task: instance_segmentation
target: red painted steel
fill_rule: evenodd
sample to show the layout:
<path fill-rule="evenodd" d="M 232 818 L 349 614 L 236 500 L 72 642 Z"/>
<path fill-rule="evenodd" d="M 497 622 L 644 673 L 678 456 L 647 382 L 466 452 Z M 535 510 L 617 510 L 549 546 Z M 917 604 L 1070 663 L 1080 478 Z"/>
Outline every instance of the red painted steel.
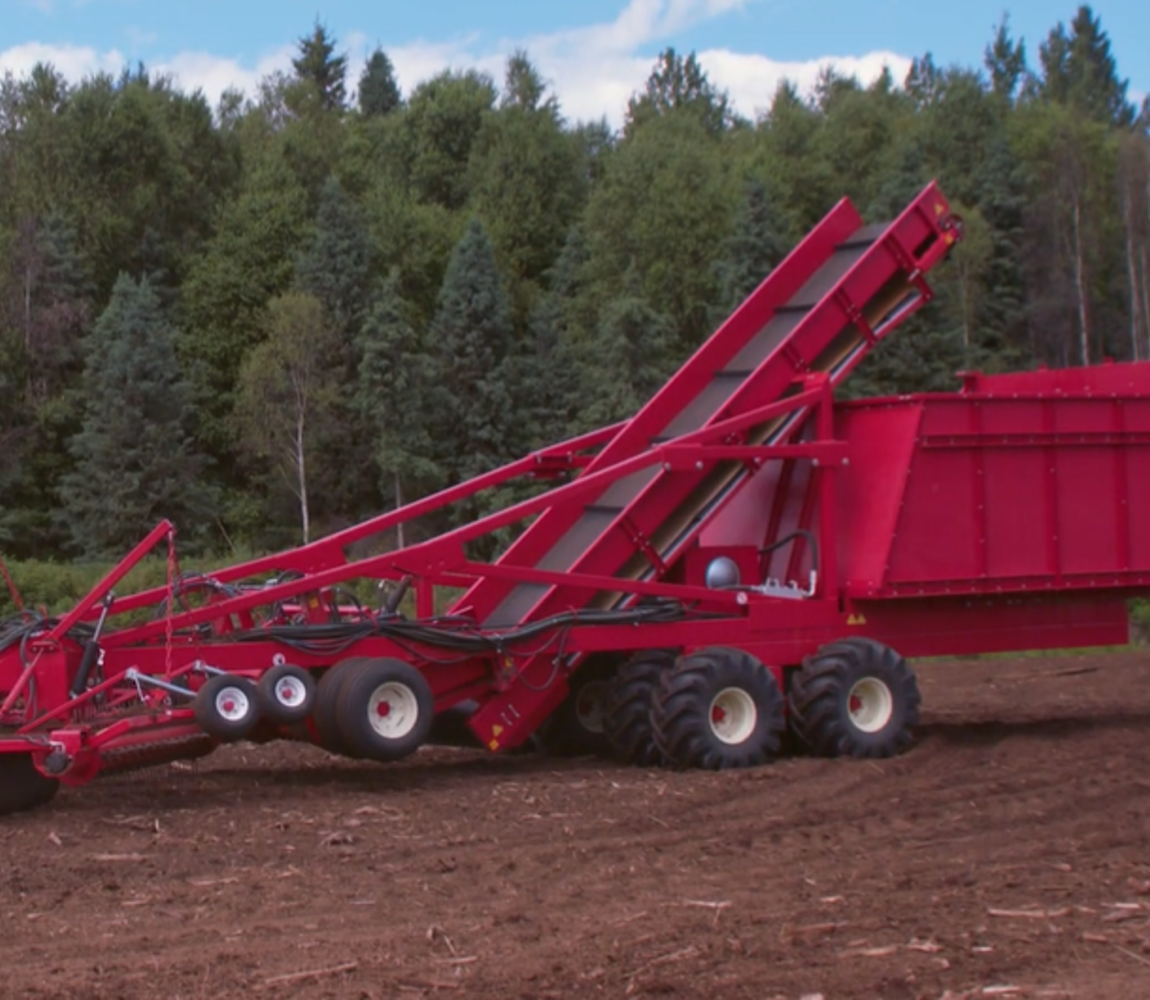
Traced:
<path fill-rule="evenodd" d="M 81 657 L 106 597 L 134 564 L 172 532 L 162 523 L 63 620 L 40 623 L 31 613 L 11 622 L 0 658 L 0 754 L 21 752 L 68 783 L 79 784 L 108 769 L 203 752 L 213 743 L 197 726 L 188 699 L 215 669 L 255 679 L 283 660 L 319 673 L 350 656 L 397 657 L 418 667 L 431 687 L 437 712 L 466 700 L 479 703 L 470 725 L 483 744 L 498 750 L 523 741 L 566 695 L 568 678 L 589 653 L 625 656 L 639 649 L 737 646 L 769 664 L 777 676 L 825 643 L 850 635 L 872 636 L 910 656 L 1117 642 L 1125 637 L 1127 596 L 1150 588 L 1150 527 L 1133 514 L 1131 499 L 1150 486 L 1150 365 L 1112 365 L 1077 371 L 964 377 L 963 392 L 833 405 L 833 390 L 872 348 L 932 295 L 925 276 L 961 234 L 941 194 L 932 184 L 890 225 L 865 226 L 849 202 L 841 202 L 634 418 L 548 449 L 312 544 L 114 601 L 90 681 L 77 698 Z M 356 558 L 351 553 L 382 532 L 523 477 L 554 482 L 547 492 L 405 549 Z M 413 622 L 348 604 L 346 588 L 357 580 L 412 584 L 418 616 Z M 468 555 L 471 542 L 530 520 L 516 543 L 490 565 Z M 732 559 L 741 579 L 736 588 L 707 588 L 706 570 L 719 555 Z M 464 588 L 447 617 L 433 617 L 435 587 Z M 267 728 L 264 735 L 317 739 L 308 728 Z M 207 603 L 184 608 L 185 585 Z"/>

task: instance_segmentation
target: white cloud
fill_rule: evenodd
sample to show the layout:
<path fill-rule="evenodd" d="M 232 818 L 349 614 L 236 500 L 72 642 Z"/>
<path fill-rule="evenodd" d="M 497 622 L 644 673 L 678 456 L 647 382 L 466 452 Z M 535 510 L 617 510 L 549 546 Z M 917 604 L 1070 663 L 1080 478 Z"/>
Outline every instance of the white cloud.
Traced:
<path fill-rule="evenodd" d="M 628 99 L 645 84 L 655 58 L 644 50 L 702 21 L 735 11 L 762 0 L 631 0 L 614 21 L 557 33 L 505 40 L 490 50 L 479 50 L 473 37 L 435 44 L 420 42 L 388 50 L 404 92 L 446 67 L 482 69 L 500 81 L 506 56 L 516 48 L 524 48 L 558 95 L 566 115 L 573 120 L 590 120 L 606 116 L 615 126 L 621 123 Z M 737 112 L 752 118 L 768 106 L 779 83 L 787 78 L 807 93 L 825 66 L 869 84 L 888 65 L 897 81 L 903 80 L 912 60 L 889 51 L 850 56 L 828 56 L 804 62 L 779 62 L 761 54 L 735 52 L 727 48 L 699 51 L 698 58 L 714 84 L 728 91 Z"/>
<path fill-rule="evenodd" d="M 646 82 L 659 44 L 699 23 L 764 0 L 630 0 L 614 20 L 550 34 L 505 39 L 485 47 L 474 34 L 443 41 L 420 40 L 387 49 L 404 93 L 446 68 L 483 70 L 501 82 L 506 57 L 515 49 L 525 49 L 557 95 L 569 120 L 606 119 L 619 126 L 629 97 Z M 767 107 L 780 81 L 790 79 L 803 91 L 809 91 L 822 68 L 830 66 L 867 84 L 887 65 L 900 82 L 910 65 L 908 58 L 889 52 L 827 57 L 803 62 L 781 62 L 760 54 L 708 48 L 697 55 L 714 84 L 728 91 L 737 111 L 751 118 Z M 289 68 L 295 45 L 288 44 L 261 57 L 254 65 L 206 52 L 184 52 L 149 63 L 149 68 L 173 76 L 184 89 L 201 89 L 213 104 L 227 88 L 237 88 L 253 96 L 259 80 L 270 72 Z M 118 72 L 125 62 L 119 51 L 98 52 L 90 48 L 30 43 L 0 52 L 0 68 L 22 76 L 38 61 L 50 62 L 73 81 L 98 70 Z M 354 85 L 370 47 L 364 34 L 354 31 L 343 40 L 352 57 L 349 83 Z"/>
<path fill-rule="evenodd" d="M 77 80 L 96 72 L 117 72 L 126 64 L 123 55 L 117 50 L 100 52 L 90 47 L 67 45 L 50 45 L 34 42 L 29 42 L 0 52 L 0 71 L 9 72 L 18 77 L 28 74 L 37 63 L 50 63 L 69 80 Z"/>
<path fill-rule="evenodd" d="M 237 60 L 204 52 L 185 52 L 168 59 L 159 60 L 148 67 L 164 75 L 172 77 L 184 90 L 202 90 L 211 104 L 215 104 L 224 91 L 234 88 L 254 97 L 260 80 L 272 72 L 290 68 L 294 46 L 286 45 L 265 55 L 252 67 L 244 67 Z"/>

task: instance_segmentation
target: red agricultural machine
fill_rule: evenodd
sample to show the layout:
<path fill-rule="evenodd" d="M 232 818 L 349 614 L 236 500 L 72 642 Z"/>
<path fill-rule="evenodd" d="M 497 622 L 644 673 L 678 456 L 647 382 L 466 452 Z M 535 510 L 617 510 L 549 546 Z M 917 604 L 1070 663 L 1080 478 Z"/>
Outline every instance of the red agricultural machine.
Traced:
<path fill-rule="evenodd" d="M 834 404 L 833 390 L 875 345 L 932 296 L 925 276 L 962 234 L 942 194 L 931 184 L 893 223 L 867 226 L 847 200 L 840 203 L 637 415 L 298 549 L 195 577 L 178 574 L 172 526 L 161 523 L 68 615 L 52 619 L 24 612 L 0 624 L 0 812 L 17 812 L 105 772 L 199 755 L 229 740 L 290 738 L 354 757 L 393 762 L 437 737 L 437 727 L 461 716 L 475 743 L 497 752 L 535 740 L 581 750 L 609 747 L 625 762 L 713 768 L 755 766 L 778 754 L 786 731 L 819 755 L 882 756 L 904 749 L 918 718 L 919 694 L 903 656 L 1122 643 L 1127 639 L 1126 599 L 1150 585 L 1150 520 L 1137 517 L 1129 500 L 1150 485 L 1150 364 L 966 378 L 960 393 Z M 542 494 L 408 548 L 356 559 L 351 556 L 371 536 L 522 477 L 554 481 Z M 126 596 L 113 593 L 125 574 L 154 547 L 167 547 L 168 586 Z M 471 542 L 528 521 L 515 542 L 489 563 L 469 556 Z M 365 581 L 392 588 L 382 606 L 370 609 L 349 596 Z M 436 587 L 462 589 L 445 613 L 436 613 Z M 415 615 L 396 610 L 411 590 Z"/>

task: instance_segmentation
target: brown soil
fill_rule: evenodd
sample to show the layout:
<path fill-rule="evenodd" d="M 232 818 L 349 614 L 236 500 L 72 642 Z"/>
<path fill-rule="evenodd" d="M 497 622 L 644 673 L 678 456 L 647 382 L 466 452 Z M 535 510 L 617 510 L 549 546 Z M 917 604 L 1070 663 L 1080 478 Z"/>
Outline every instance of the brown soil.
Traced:
<path fill-rule="evenodd" d="M 949 661 L 918 665 L 926 712 L 919 742 L 897 761 L 870 762 L 788 759 L 759 770 L 717 774 L 625 769 L 597 759 L 490 758 L 471 751 L 431 750 L 390 768 L 345 761 L 301 745 L 233 746 L 202 760 L 103 779 L 83 789 L 64 789 L 51 806 L 0 821 L 4 973 L 0 996 L 37 998 L 442 997 L 516 998 L 641 996 L 751 998 L 942 998 L 998 996 L 1125 998 L 1150 996 L 1150 704 L 1146 654 Z"/>

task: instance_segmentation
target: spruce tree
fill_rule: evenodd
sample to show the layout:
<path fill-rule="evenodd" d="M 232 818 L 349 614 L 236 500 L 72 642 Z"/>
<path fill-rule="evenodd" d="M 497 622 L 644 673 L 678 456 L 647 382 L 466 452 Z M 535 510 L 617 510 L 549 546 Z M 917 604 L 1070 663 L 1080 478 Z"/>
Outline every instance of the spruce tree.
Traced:
<path fill-rule="evenodd" d="M 384 51 L 377 47 L 367 61 L 359 80 L 358 91 L 358 104 L 361 114 L 367 117 L 383 117 L 397 109 L 401 103 L 401 94 L 395 77 L 393 64 Z"/>
<path fill-rule="evenodd" d="M 524 450 L 543 447 L 590 428 L 585 421 L 582 369 L 587 359 L 582 356 L 584 324 L 579 314 L 584 291 L 582 274 L 587 258 L 587 246 L 580 229 L 573 227 L 554 266 L 548 273 L 549 287 L 530 314 L 528 344 L 523 356 L 516 359 L 512 382 L 516 388 L 518 426 L 524 433 Z"/>
<path fill-rule="evenodd" d="M 785 235 L 786 226 L 781 214 L 762 180 L 754 179 L 747 183 L 742 207 L 736 221 L 734 231 L 725 243 L 723 258 L 717 266 L 721 284 L 719 304 L 715 317 L 716 322 L 720 322 L 754 290 L 786 255 L 789 248 Z"/>
<path fill-rule="evenodd" d="M 1042 96 L 1055 103 L 1071 105 L 1098 121 L 1123 127 L 1132 125 L 1137 112 L 1127 99 L 1128 81 L 1119 78 L 1109 38 L 1089 5 L 1080 5 L 1068 32 L 1060 22 L 1040 47 L 1040 57 L 1043 71 Z"/>
<path fill-rule="evenodd" d="M 1009 33 L 1009 17 L 1004 15 L 996 30 L 995 39 L 984 51 L 984 66 L 990 75 L 991 89 L 996 96 L 1006 101 L 1013 101 L 1027 73 L 1027 63 L 1024 43 L 1020 40 L 1016 43 Z"/>
<path fill-rule="evenodd" d="M 312 82 L 318 91 L 323 107 L 329 110 L 340 110 L 345 106 L 346 89 L 347 55 L 335 55 L 336 42 L 328 33 L 326 27 L 316 20 L 311 36 L 301 37 L 297 43 L 298 56 L 291 61 L 298 79 Z"/>
<path fill-rule="evenodd" d="M 512 456 L 510 397 L 502 370 L 511 348 L 510 313 L 489 237 L 477 219 L 472 221 L 451 255 L 438 300 L 438 308 L 429 332 L 429 350 L 437 362 L 438 417 L 435 421 L 435 454 L 450 480 L 459 482 L 499 465 Z"/>
<path fill-rule="evenodd" d="M 663 386 L 675 367 L 674 343 L 675 331 L 669 318 L 651 307 L 649 303 L 635 294 L 627 294 L 606 305 L 590 347 L 589 363 L 583 368 L 584 384 L 583 391 L 587 404 L 587 416 L 591 426 L 600 426 L 632 416 Z"/>
<path fill-rule="evenodd" d="M 323 304 L 329 322 L 340 336 L 350 337 L 359 327 L 370 303 L 377 249 L 368 230 L 364 213 L 348 196 L 336 178 L 329 177 L 321 190 L 314 235 L 309 245 L 296 263 L 296 284 L 302 290 L 314 296 Z"/>
<path fill-rule="evenodd" d="M 364 323 L 360 338 L 361 360 L 358 368 L 355 401 L 357 410 L 373 445 L 373 460 L 379 474 L 379 488 L 384 497 L 391 498 L 396 508 L 443 485 L 443 472 L 436 460 L 432 431 L 437 419 L 436 365 L 427 348 L 426 338 L 419 336 L 410 319 L 410 308 L 400 295 L 397 274 L 391 274 Z M 401 532 L 398 539 L 401 548 L 405 540 Z"/>
<path fill-rule="evenodd" d="M 198 479 L 204 464 L 188 432 L 192 415 L 188 387 L 181 374 L 175 354 L 175 331 L 163 313 L 159 297 L 146 279 L 138 282 L 123 274 L 114 285 L 112 297 L 85 342 L 84 411 L 82 429 L 70 442 L 77 469 L 63 480 L 60 497 L 75 549 L 88 558 L 118 555 L 136 543 L 162 518 L 172 519 L 186 536 L 198 537 L 210 513 L 209 497 Z"/>
<path fill-rule="evenodd" d="M 629 132 L 653 118 L 676 111 L 684 111 L 694 115 L 709 133 L 716 134 L 722 132 L 733 120 L 728 95 L 713 85 L 693 52 L 684 57 L 677 53 L 674 48 L 668 48 L 659 54 L 658 59 L 648 78 L 643 92 L 632 97 L 627 108 L 627 128 Z"/>

